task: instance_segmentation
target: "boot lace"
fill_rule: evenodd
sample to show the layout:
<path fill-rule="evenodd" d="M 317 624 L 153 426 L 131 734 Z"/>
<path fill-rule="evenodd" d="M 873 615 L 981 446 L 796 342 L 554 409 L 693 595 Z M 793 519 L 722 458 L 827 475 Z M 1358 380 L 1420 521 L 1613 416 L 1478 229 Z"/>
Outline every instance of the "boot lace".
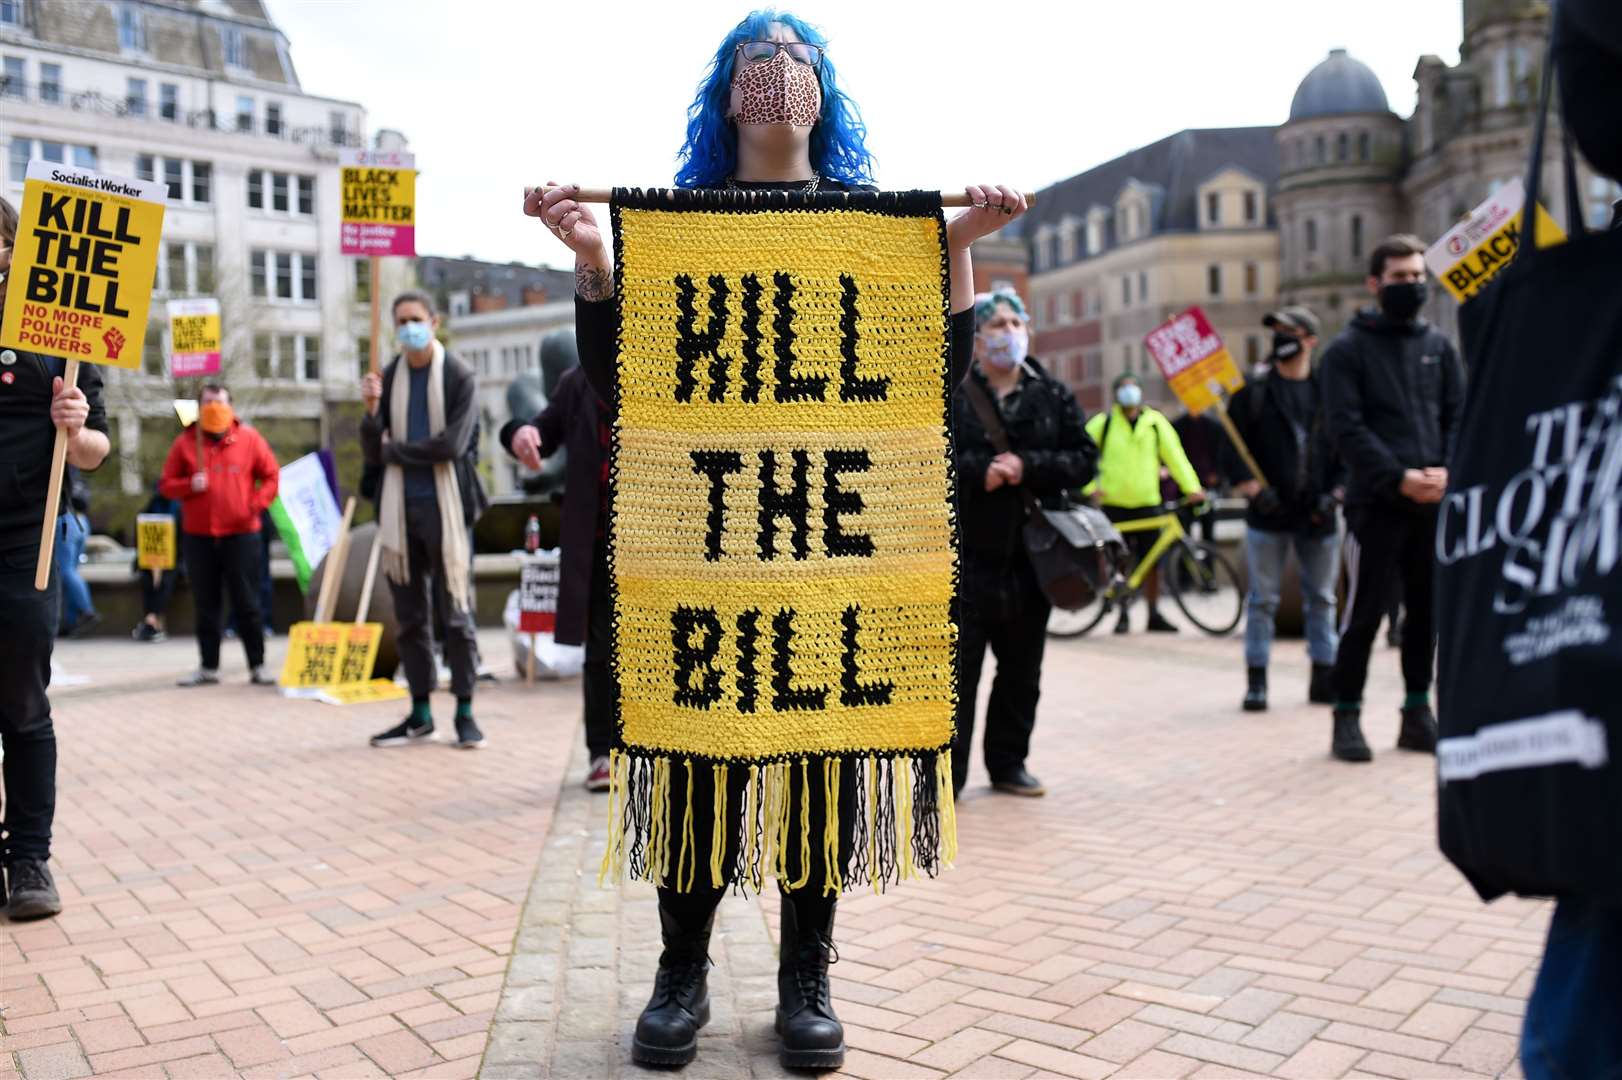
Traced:
<path fill-rule="evenodd" d="M 801 946 L 800 953 L 794 972 L 796 986 L 804 1003 L 817 1006 L 820 1012 L 831 994 L 827 968 L 839 961 L 837 948 L 831 938 L 818 931 L 813 933 L 812 939 Z"/>
<path fill-rule="evenodd" d="M 684 998 L 689 995 L 711 963 L 707 953 L 693 958 L 675 960 L 667 964 L 662 963 L 656 975 L 654 993 L 650 1008 L 661 1008 L 671 1005 L 681 1005 Z"/>

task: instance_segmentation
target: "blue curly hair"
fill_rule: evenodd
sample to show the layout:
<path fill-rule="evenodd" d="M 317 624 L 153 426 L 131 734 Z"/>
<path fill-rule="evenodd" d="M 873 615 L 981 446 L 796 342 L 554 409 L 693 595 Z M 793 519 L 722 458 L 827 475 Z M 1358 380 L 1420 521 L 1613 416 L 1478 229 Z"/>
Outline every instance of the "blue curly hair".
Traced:
<path fill-rule="evenodd" d="M 686 139 L 678 155 L 679 168 L 674 183 L 683 188 L 718 187 L 735 172 L 737 159 L 737 131 L 727 117 L 736 46 L 743 41 L 769 39 L 773 22 L 791 28 L 801 41 L 826 47 L 826 37 L 812 25 L 789 13 L 767 8 L 752 11 L 727 35 L 713 57 L 688 112 Z M 865 144 L 867 132 L 855 103 L 838 87 L 835 66 L 825 54 L 820 67 L 821 114 L 810 135 L 809 158 L 818 175 L 852 185 L 873 183 L 873 159 Z"/>

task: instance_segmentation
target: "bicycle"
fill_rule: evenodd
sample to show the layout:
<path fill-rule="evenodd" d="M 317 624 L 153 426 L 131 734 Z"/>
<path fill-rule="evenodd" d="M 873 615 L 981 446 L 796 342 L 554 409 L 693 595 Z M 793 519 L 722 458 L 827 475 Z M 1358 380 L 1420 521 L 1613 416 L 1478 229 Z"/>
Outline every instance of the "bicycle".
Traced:
<path fill-rule="evenodd" d="M 1149 575 L 1169 552 L 1170 558 L 1162 575 L 1164 585 L 1182 613 L 1195 627 L 1216 637 L 1230 633 L 1238 624 L 1243 613 L 1244 591 L 1230 561 L 1212 544 L 1192 539 L 1184 529 L 1180 511 L 1191 505 L 1187 499 L 1163 504 L 1158 514 L 1113 522 L 1120 533 L 1158 531 L 1155 542 L 1134 566 L 1130 551 L 1107 552 L 1105 556 L 1108 580 L 1088 606 L 1073 612 L 1054 608 L 1046 630 L 1050 636 L 1064 638 L 1077 637 L 1088 633 L 1112 610 L 1130 611 Z M 1211 508 L 1208 502 L 1193 505 L 1195 514 L 1207 513 Z"/>

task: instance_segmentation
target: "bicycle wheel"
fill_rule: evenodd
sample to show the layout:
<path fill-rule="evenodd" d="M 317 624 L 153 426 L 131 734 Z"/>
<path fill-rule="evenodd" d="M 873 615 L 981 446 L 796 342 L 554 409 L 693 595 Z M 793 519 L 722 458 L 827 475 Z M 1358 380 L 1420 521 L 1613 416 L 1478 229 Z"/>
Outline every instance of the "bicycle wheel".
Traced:
<path fill-rule="evenodd" d="M 1047 626 L 1047 635 L 1057 638 L 1072 638 L 1085 635 L 1102 620 L 1110 606 L 1101 593 L 1095 595 L 1091 603 L 1084 607 L 1073 611 L 1057 608 L 1052 609 Z"/>
<path fill-rule="evenodd" d="M 1163 556 L 1164 578 L 1176 604 L 1189 621 L 1206 633 L 1219 636 L 1229 633 L 1238 625 L 1243 611 L 1244 593 L 1237 574 L 1226 557 L 1212 545 L 1184 539 Z"/>

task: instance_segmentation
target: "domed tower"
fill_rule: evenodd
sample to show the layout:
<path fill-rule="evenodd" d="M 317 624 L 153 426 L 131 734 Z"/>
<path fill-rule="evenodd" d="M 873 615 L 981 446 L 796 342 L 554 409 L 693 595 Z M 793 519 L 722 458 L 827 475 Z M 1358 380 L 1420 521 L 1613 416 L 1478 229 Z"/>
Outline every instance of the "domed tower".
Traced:
<path fill-rule="evenodd" d="M 1375 72 L 1342 49 L 1335 49 L 1298 84 L 1287 122 L 1276 133 L 1281 172 L 1275 201 L 1281 236 L 1281 300 L 1309 305 L 1325 324 L 1326 335 L 1340 328 L 1364 300 L 1367 255 L 1382 238 L 1396 231 L 1402 219 L 1399 185 L 1405 161 L 1404 123 L 1391 109 Z"/>

